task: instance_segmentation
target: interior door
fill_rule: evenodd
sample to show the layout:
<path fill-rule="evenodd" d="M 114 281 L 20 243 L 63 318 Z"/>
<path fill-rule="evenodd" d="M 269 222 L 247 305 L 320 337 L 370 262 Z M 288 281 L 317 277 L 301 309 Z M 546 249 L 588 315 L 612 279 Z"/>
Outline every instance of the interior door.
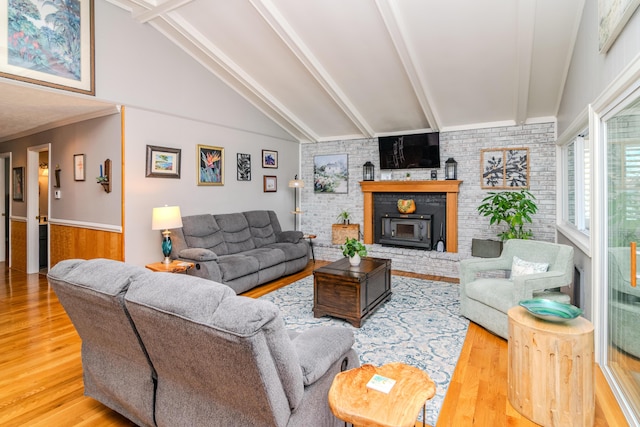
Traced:
<path fill-rule="evenodd" d="M 640 289 L 637 274 L 637 252 L 640 239 L 640 98 L 615 113 L 604 121 L 603 129 L 606 142 L 607 198 L 607 284 L 608 338 L 607 363 L 619 386 L 629 415 L 635 419 L 637 426 L 640 419 Z"/>
<path fill-rule="evenodd" d="M 7 242 L 6 235 L 6 227 L 5 225 L 8 219 L 6 209 L 5 196 L 4 196 L 7 192 L 6 188 L 5 171 L 5 158 L 0 157 L 0 192 L 2 195 L 2 199 L 0 203 L 0 262 L 6 262 L 7 247 L 6 242 Z"/>

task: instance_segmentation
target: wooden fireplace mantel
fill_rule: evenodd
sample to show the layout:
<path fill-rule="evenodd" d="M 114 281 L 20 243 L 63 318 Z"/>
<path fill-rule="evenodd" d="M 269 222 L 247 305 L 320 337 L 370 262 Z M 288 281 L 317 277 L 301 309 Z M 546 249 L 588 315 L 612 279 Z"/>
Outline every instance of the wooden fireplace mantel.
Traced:
<path fill-rule="evenodd" d="M 387 192 L 408 193 L 446 193 L 446 235 L 445 240 L 447 252 L 457 252 L 458 228 L 458 212 L 457 195 L 459 191 L 459 186 L 463 182 L 459 180 L 419 181 L 405 180 L 407 181 L 361 181 L 360 183 L 364 196 L 364 225 L 363 229 L 364 239 L 364 243 L 369 244 L 374 243 L 373 193 Z"/>

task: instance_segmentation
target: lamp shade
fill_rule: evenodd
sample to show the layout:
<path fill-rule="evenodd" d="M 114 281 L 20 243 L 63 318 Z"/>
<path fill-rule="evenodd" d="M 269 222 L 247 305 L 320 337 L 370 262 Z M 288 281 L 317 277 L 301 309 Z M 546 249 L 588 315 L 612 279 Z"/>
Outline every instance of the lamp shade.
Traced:
<path fill-rule="evenodd" d="M 152 219 L 152 230 L 164 230 L 174 228 L 179 228 L 183 227 L 180 210 L 179 206 L 165 206 L 163 207 L 159 207 L 153 208 Z"/>
<path fill-rule="evenodd" d="M 304 183 L 302 180 L 298 179 L 298 175 L 295 175 L 294 179 L 289 181 L 288 186 L 288 187 L 293 188 L 304 188 Z"/>

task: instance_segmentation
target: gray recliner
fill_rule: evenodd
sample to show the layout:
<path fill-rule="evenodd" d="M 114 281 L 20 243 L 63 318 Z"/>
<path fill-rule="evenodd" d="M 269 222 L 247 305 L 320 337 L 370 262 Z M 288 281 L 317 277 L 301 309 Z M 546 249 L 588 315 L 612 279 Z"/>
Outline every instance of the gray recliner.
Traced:
<path fill-rule="evenodd" d="M 347 328 L 322 326 L 299 332 L 287 330 L 277 307 L 271 302 L 239 296 L 229 287 L 212 281 L 181 274 L 157 273 L 116 261 L 97 259 L 62 261 L 49 271 L 49 281 L 82 339 L 82 355 L 85 393 L 142 426 L 225 426 L 229 425 L 274 426 L 339 426 L 344 424 L 330 412 L 327 394 L 336 373 L 361 365 L 353 347 L 354 333 Z"/>
<path fill-rule="evenodd" d="M 505 242 L 502 254 L 499 258 L 465 259 L 460 262 L 460 314 L 503 338 L 508 339 L 508 322 L 507 311 L 523 300 L 534 298 L 544 298 L 566 303 L 570 300 L 569 296 L 556 291 L 557 288 L 569 285 L 572 281 L 574 266 L 573 258 L 574 252 L 573 248 L 567 245 L 531 240 L 512 239 Z M 526 261 L 538 263 L 548 263 L 548 268 L 546 272 L 530 274 L 509 278 L 496 274 L 497 271 L 511 271 L 514 256 Z"/>

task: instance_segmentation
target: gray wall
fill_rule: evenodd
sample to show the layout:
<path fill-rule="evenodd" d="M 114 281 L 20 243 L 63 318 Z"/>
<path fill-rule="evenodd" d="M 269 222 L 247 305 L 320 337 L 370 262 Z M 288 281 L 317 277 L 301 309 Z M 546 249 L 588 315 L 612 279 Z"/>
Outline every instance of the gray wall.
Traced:
<path fill-rule="evenodd" d="M 598 47 L 598 19 L 597 12 L 598 2 L 594 0 L 586 0 L 585 5 L 563 94 L 558 114 L 558 135 L 562 134 L 569 126 L 604 90 L 640 52 L 640 14 L 637 10 L 606 54 L 600 54 Z"/>
<path fill-rule="evenodd" d="M 447 157 L 453 157 L 458 163 L 458 179 L 463 181 L 458 199 L 459 207 L 458 228 L 458 245 L 460 258 L 471 257 L 471 238 L 496 238 L 498 227 L 488 227 L 488 219 L 480 217 L 476 209 L 490 190 L 480 189 L 480 158 L 482 148 L 528 147 L 530 159 L 530 188 L 537 200 L 539 211 L 534 217 L 532 228 L 536 240 L 555 241 L 556 198 L 555 129 L 553 122 L 529 125 L 446 132 L 440 134 L 441 163 L 443 167 Z M 375 165 L 376 180 L 380 179 L 379 159 L 377 139 L 365 139 L 354 141 L 335 141 L 301 145 L 301 159 L 302 177 L 306 185 L 302 192 L 302 231 L 317 234 L 317 243 L 326 245 L 331 243 L 331 224 L 336 223 L 336 217 L 341 210 L 348 209 L 352 214 L 355 222 L 363 224 L 363 197 L 359 183 L 362 179 L 362 165 L 369 160 Z M 348 194 L 333 194 L 313 193 L 313 156 L 348 153 L 349 181 Z M 413 180 L 430 180 L 430 169 L 393 170 L 393 179 L 403 179 L 406 172 L 410 172 Z M 438 179 L 444 179 L 444 169 L 438 169 Z M 446 277 L 457 277 L 457 271 L 453 271 Z M 424 259 L 425 263 L 438 262 L 433 259 Z M 411 271 L 417 271 L 415 266 Z"/>

